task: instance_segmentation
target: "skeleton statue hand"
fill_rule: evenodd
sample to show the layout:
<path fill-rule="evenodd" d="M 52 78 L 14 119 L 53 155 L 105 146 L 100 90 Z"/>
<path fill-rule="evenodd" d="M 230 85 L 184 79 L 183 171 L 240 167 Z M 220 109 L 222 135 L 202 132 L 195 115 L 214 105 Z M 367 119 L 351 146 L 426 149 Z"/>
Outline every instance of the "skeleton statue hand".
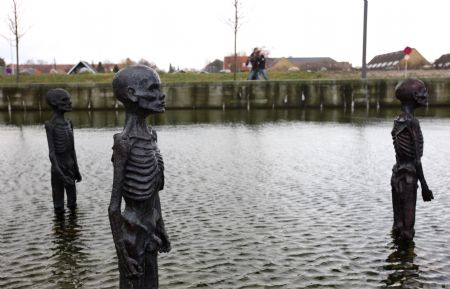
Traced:
<path fill-rule="evenodd" d="M 432 191 L 429 189 L 427 185 L 422 185 L 422 195 L 423 201 L 427 202 L 433 200 L 434 198 Z"/>
<path fill-rule="evenodd" d="M 138 278 L 143 275 L 143 269 L 142 267 L 138 265 L 137 261 L 130 257 L 124 257 L 125 261 L 124 259 L 125 274 L 127 277 L 128 278 Z"/>
<path fill-rule="evenodd" d="M 82 177 L 79 171 L 77 171 L 75 177 L 76 182 L 80 182 L 82 179 Z"/>

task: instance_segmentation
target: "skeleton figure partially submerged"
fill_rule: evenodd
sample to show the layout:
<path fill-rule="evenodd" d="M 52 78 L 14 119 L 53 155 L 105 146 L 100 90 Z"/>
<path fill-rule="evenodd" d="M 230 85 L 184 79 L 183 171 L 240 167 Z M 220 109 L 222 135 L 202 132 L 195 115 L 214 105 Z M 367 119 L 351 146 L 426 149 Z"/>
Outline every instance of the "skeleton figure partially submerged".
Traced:
<path fill-rule="evenodd" d="M 160 89 L 160 80 L 158 75 L 153 69 L 140 65 L 124 68 L 117 73 L 113 81 L 113 88 L 116 98 L 124 104 L 126 112 L 126 119 L 124 128 L 121 133 L 114 135 L 113 157 L 114 177 L 109 213 L 111 228 L 119 260 L 120 280 L 120 289 L 158 288 L 157 252 L 170 252 L 171 246 L 165 228 L 161 212 L 159 192 L 164 186 L 164 167 L 162 158 L 158 148 L 156 132 L 146 125 L 146 117 L 151 113 L 164 112 L 164 95 Z M 120 211 L 122 197 L 125 202 L 125 208 L 122 215 Z"/>
<path fill-rule="evenodd" d="M 55 212 L 60 213 L 64 211 L 64 191 L 66 191 L 67 197 L 67 205 L 69 209 L 75 209 L 77 205 L 76 200 L 76 190 L 75 181 L 78 182 L 82 179 L 78 166 L 74 144 L 73 127 L 71 120 L 64 117 L 64 113 L 72 110 L 72 108 L 69 94 L 65 89 L 53 89 L 48 91 L 46 96 L 48 104 L 52 109 L 54 114 L 50 120 L 45 123 L 45 127 L 46 131 L 49 150 L 49 156 L 51 163 L 51 176 L 52 194 Z"/>
<path fill-rule="evenodd" d="M 395 91 L 396 96 L 401 102 L 402 113 L 396 118 L 392 131 L 392 135 L 396 156 L 396 163 L 394 166 L 391 180 L 392 192 L 392 199 L 394 215 L 394 221 L 393 228 L 394 234 L 402 240 L 412 240 L 414 236 L 415 213 L 417 196 L 418 180 L 420 181 L 422 192 L 424 202 L 431 201 L 434 197 L 425 180 L 421 162 L 421 158 L 423 154 L 423 137 L 419 122 L 414 116 L 414 112 L 415 108 L 426 105 L 428 93 L 426 87 L 422 81 L 415 79 L 406 79 L 398 84 Z"/>

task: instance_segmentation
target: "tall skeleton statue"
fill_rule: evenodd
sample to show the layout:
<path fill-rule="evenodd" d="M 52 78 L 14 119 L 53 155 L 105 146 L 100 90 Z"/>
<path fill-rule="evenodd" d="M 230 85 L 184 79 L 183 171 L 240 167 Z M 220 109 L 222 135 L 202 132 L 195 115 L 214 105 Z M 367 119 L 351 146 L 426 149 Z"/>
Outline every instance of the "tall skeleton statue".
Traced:
<path fill-rule="evenodd" d="M 401 101 L 401 108 L 402 112 L 394 122 L 393 128 L 391 132 L 396 156 L 396 163 L 391 171 L 393 171 L 391 181 L 393 210 L 394 216 L 393 233 L 401 240 L 408 241 L 413 239 L 415 231 L 414 230 L 418 181 L 420 181 L 422 192 L 422 197 L 425 202 L 431 201 L 434 197 L 432 192 L 428 187 L 424 175 L 421 162 L 421 158 L 423 154 L 424 141 L 419 122 L 414 115 L 414 111 L 417 107 L 426 106 L 428 93 L 423 82 L 417 79 L 405 79 L 396 86 L 395 93 L 396 97 Z"/>
<path fill-rule="evenodd" d="M 117 73 L 113 80 L 114 96 L 124 104 L 126 112 L 125 126 L 122 132 L 114 135 L 114 142 L 112 159 L 114 170 L 113 185 L 109 210 L 110 224 L 119 262 L 120 284 L 120 289 L 129 289 L 158 288 L 158 279 L 157 256 L 158 252 L 169 252 L 171 248 L 170 242 L 166 232 L 161 212 L 159 192 L 164 186 L 164 164 L 159 150 L 157 146 L 157 134 L 152 128 L 147 126 L 146 118 L 149 114 L 164 112 L 165 108 L 165 96 L 160 89 L 160 78 L 154 70 L 146 66 L 137 65 L 124 68 Z M 122 197 L 125 202 L 124 212 L 120 212 Z"/>
<path fill-rule="evenodd" d="M 64 211 L 64 190 L 66 191 L 67 197 L 67 207 L 72 210 L 76 208 L 76 190 L 75 181 L 80 182 L 82 178 L 78 166 L 74 144 L 73 127 L 71 120 L 64 117 L 64 113 L 72 110 L 70 95 L 66 90 L 57 88 L 48 91 L 46 95 L 47 101 L 54 113 L 51 119 L 45 123 L 45 127 L 46 131 L 49 150 L 49 156 L 51 163 L 51 176 L 52 194 L 55 212 L 59 213 Z"/>

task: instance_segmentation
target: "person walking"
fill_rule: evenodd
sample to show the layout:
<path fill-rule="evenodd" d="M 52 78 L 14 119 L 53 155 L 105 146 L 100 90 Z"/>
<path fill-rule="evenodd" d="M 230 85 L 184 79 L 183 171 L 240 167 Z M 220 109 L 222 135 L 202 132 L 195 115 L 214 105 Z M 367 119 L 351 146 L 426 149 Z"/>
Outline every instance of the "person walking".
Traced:
<path fill-rule="evenodd" d="M 258 68 L 258 70 L 257 75 L 258 73 L 257 79 L 260 79 L 260 74 L 266 80 L 268 80 L 266 69 L 265 71 L 266 61 L 264 53 L 260 48 L 257 52 L 258 58 L 257 62 Z"/>
<path fill-rule="evenodd" d="M 247 59 L 245 64 L 248 66 L 250 62 L 251 66 L 251 69 L 249 74 L 247 78 L 247 80 L 255 80 L 259 79 L 258 71 L 259 67 L 258 62 L 258 52 L 259 50 L 256 46 L 253 51 Z"/>

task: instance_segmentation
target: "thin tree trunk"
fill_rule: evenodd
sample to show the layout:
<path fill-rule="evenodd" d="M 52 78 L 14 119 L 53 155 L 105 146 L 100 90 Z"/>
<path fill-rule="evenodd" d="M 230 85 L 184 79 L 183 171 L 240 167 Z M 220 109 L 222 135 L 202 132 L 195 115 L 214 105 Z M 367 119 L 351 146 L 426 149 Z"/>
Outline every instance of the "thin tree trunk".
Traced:
<path fill-rule="evenodd" d="M 236 78 L 237 70 L 237 40 L 238 22 L 238 0 L 235 0 L 234 4 L 235 8 L 235 12 L 234 31 L 234 81 L 236 81 L 237 77 Z"/>
<path fill-rule="evenodd" d="M 19 71 L 20 73 L 19 68 L 19 39 L 16 35 L 16 82 L 19 82 Z"/>
<path fill-rule="evenodd" d="M 19 33 L 18 22 L 19 22 L 18 15 L 17 1 L 13 0 L 13 19 L 9 18 L 11 32 L 13 33 L 15 37 L 16 55 L 16 82 L 19 82 L 19 75 L 20 71 L 19 66 L 19 40 L 21 36 Z"/>
<path fill-rule="evenodd" d="M 237 70 L 237 54 L 236 49 L 237 51 L 236 41 L 237 35 L 235 32 L 234 43 L 234 78 L 235 82 L 237 78 L 236 76 Z"/>

